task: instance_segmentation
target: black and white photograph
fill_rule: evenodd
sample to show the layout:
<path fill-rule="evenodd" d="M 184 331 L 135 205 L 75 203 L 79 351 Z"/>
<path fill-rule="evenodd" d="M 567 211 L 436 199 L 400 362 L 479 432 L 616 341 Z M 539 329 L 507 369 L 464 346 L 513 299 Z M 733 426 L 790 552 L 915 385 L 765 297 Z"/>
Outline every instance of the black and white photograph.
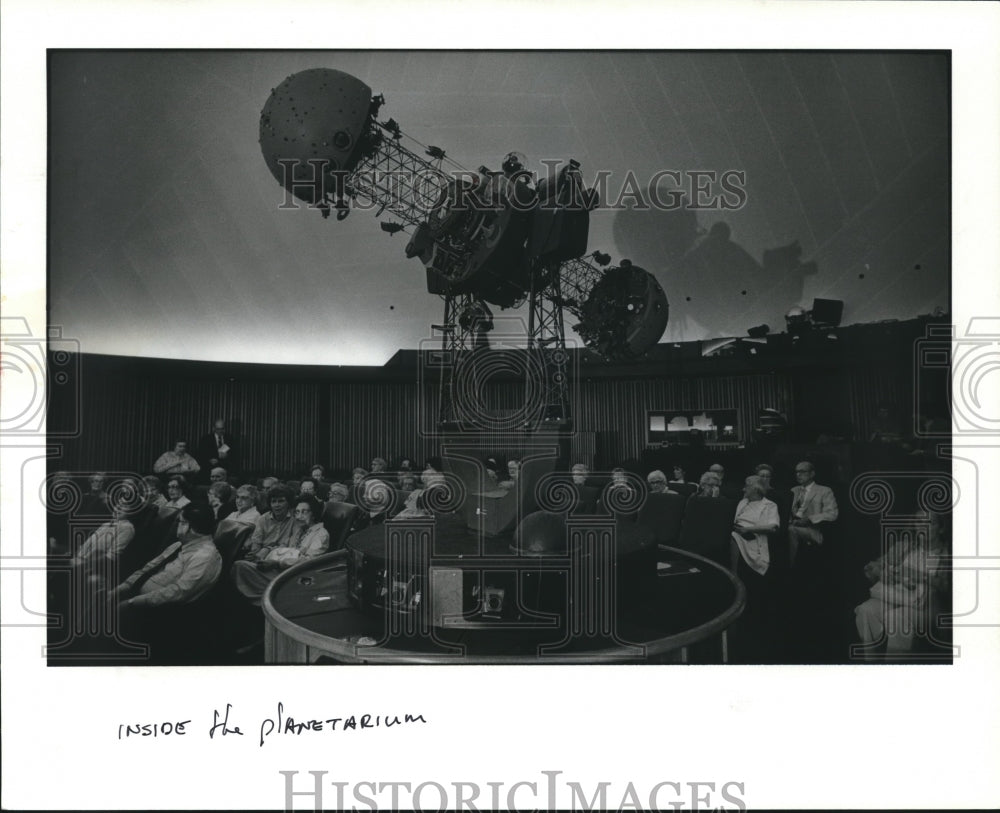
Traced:
<path fill-rule="evenodd" d="M 49 202 L 50 320 L 79 341 L 78 387 L 54 388 L 49 425 L 79 430 L 49 462 L 51 595 L 67 625 L 50 630 L 49 663 L 832 663 L 949 660 L 951 462 L 938 448 L 950 435 L 947 366 L 911 360 L 948 344 L 951 268 L 949 54 L 938 51 L 360 51 L 51 51 L 49 55 L 50 177 L 69 180 Z"/>
<path fill-rule="evenodd" d="M 807 27 L 806 4 L 788 4 L 786 36 L 773 36 L 766 8 L 743 45 L 730 19 L 717 37 L 595 36 L 595 7 L 580 8 L 587 34 L 547 38 L 499 9 L 440 29 L 401 13 L 385 38 L 339 26 L 334 10 L 299 9 L 296 30 L 317 26 L 307 37 L 65 36 L 35 47 L 26 111 L 39 118 L 43 162 L 17 208 L 4 148 L 4 639 L 16 635 L 40 690 L 36 726 L 60 709 L 77 729 L 56 753 L 72 761 L 71 743 L 136 768 L 82 806 L 128 807 L 121 793 L 143 787 L 150 760 L 252 765 L 257 777 L 230 795 L 211 787 L 208 807 L 693 809 L 872 804 L 845 789 L 814 799 L 822 763 L 863 742 L 887 754 L 883 804 L 914 806 L 917 777 L 960 770 L 932 727 L 969 710 L 998 654 L 990 452 L 997 438 L 996 143 L 996 51 L 956 45 L 957 17 L 935 37 L 836 36 Z M 955 808 L 997 793 L 988 768 L 998 744 L 984 733 L 964 791 L 937 782 L 919 798 Z M 658 764 L 637 743 L 678 726 L 692 739 Z M 877 29 L 898 5 L 934 21 L 935 4 L 874 4 L 857 18 Z M 627 739 L 632 767 L 610 768 L 591 737 Z M 995 11 L 956 3 L 983 40 L 1000 25 Z M 168 788 L 152 807 L 195 805 L 194 788 Z M 797 777 L 792 782 L 774 756 L 795 741 Z M 708 754 L 732 730 L 740 744 L 769 733 L 751 758 L 734 742 Z M 60 806 L 63 790 L 31 804 L 20 787 L 12 807 Z M 17 240 L 22 212 L 33 212 L 34 241 Z M 7 146 L 17 115 L 8 95 L 3 116 Z M 5 690 L 4 716 L 30 727 Z M 631 9 L 608 33 L 643 26 Z M 545 757 L 544 739 L 568 746 L 560 759 Z M 979 695 L 985 731 L 998 709 Z M 707 20 L 690 7 L 677 21 Z"/>

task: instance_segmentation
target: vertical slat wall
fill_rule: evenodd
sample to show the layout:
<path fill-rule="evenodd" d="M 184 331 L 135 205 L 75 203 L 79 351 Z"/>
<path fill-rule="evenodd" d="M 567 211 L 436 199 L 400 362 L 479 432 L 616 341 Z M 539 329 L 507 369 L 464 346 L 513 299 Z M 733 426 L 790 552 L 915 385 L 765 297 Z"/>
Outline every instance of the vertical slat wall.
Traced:
<path fill-rule="evenodd" d="M 359 465 L 367 468 L 374 455 L 385 457 L 392 465 L 404 456 L 409 456 L 415 465 L 421 465 L 431 456 L 441 454 L 441 443 L 436 434 L 439 396 L 436 384 L 419 389 L 416 383 L 331 383 L 327 421 L 330 428 L 328 448 L 317 459 L 337 469 L 348 469 Z M 524 390 L 521 384 L 489 384 L 481 394 L 481 409 L 497 416 L 514 414 L 522 404 Z M 505 455 L 516 451 L 520 447 L 509 431 L 476 433 L 476 438 L 489 453 Z"/>
<path fill-rule="evenodd" d="M 315 441 L 319 406 L 326 385 L 311 383 L 255 382 L 223 382 L 124 378 L 112 375 L 98 381 L 89 375 L 82 385 L 80 409 L 81 431 L 79 437 L 65 442 L 63 456 L 51 466 L 81 472 L 96 469 L 149 472 L 156 458 L 180 439 L 187 440 L 191 448 L 210 430 L 215 417 L 226 417 L 239 436 L 244 469 L 298 471 L 299 465 L 308 465 L 316 454 Z"/>
<path fill-rule="evenodd" d="M 79 438 L 65 442 L 63 456 L 51 467 L 82 471 L 97 469 L 150 471 L 153 461 L 180 436 L 193 445 L 218 415 L 227 418 L 240 435 L 245 470 L 259 474 L 298 475 L 315 461 L 340 469 L 367 464 L 377 454 L 394 461 L 409 454 L 417 465 L 441 451 L 439 439 L 421 435 L 421 428 L 433 430 L 437 415 L 437 387 L 420 390 L 415 382 L 310 382 L 170 380 L 91 375 L 82 386 L 82 432 Z M 784 411 L 793 419 L 789 380 L 784 374 L 756 374 L 708 378 L 581 381 L 574 397 L 575 428 L 582 433 L 616 431 L 622 460 L 639 457 L 645 445 L 647 409 L 737 409 L 744 438 L 755 424 L 758 409 L 767 405 Z M 516 411 L 524 397 L 523 384 L 489 384 L 483 396 L 487 408 Z M 491 452 L 501 454 L 517 442 L 501 431 L 483 438 Z M 876 387 L 873 404 L 881 397 L 876 378 L 857 378 L 857 387 Z M 592 454 L 593 436 L 578 452 Z"/>
<path fill-rule="evenodd" d="M 851 420 L 855 439 L 863 441 L 870 437 L 880 403 L 885 403 L 890 407 L 892 416 L 899 420 L 904 433 L 913 431 L 913 417 L 917 411 L 913 401 L 913 374 L 910 369 L 901 367 L 887 368 L 883 366 L 863 366 L 850 369 L 848 378 L 850 390 Z"/>
<path fill-rule="evenodd" d="M 359 465 L 368 468 L 373 457 L 381 456 L 393 464 L 403 456 L 409 456 L 416 466 L 422 464 L 430 452 L 418 438 L 418 424 L 421 416 L 428 407 L 427 398 L 418 401 L 418 386 L 414 383 L 398 383 L 336 382 L 329 385 L 329 411 L 326 419 L 329 425 L 329 445 L 316 458 L 335 469 L 349 469 Z"/>

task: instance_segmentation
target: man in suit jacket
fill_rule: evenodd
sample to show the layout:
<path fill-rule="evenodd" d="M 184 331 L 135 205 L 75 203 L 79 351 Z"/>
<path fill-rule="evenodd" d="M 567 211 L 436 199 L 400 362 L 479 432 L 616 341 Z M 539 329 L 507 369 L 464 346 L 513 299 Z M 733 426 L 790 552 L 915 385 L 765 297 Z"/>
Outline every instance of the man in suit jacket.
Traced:
<path fill-rule="evenodd" d="M 815 483 L 815 471 L 813 465 L 806 460 L 797 464 L 795 468 L 795 475 L 798 485 L 792 488 L 792 504 L 789 516 L 789 565 L 794 568 L 799 548 L 803 546 L 808 547 L 823 545 L 825 524 L 835 521 L 838 517 L 838 506 L 831 488 Z"/>
<path fill-rule="evenodd" d="M 212 432 L 201 437 L 197 445 L 196 456 L 204 473 L 216 467 L 224 467 L 230 475 L 239 471 L 239 463 L 236 440 L 232 434 L 227 432 L 225 419 L 219 418 L 214 421 Z"/>

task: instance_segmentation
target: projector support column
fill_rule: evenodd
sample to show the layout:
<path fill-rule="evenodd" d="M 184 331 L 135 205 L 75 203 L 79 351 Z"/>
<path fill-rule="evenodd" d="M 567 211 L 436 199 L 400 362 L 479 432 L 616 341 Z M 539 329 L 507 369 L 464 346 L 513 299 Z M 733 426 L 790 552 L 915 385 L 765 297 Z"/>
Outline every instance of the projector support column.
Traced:
<path fill-rule="evenodd" d="M 539 269 L 532 277 L 529 299 L 529 325 L 528 354 L 539 360 L 539 365 L 527 365 L 526 393 L 540 386 L 544 395 L 544 408 L 541 418 L 542 425 L 570 427 L 571 418 L 568 375 L 568 356 L 566 351 L 560 285 L 560 276 L 557 269 Z M 533 383 L 530 377 L 539 375 L 541 380 Z"/>
<path fill-rule="evenodd" d="M 439 391 L 438 423 L 441 428 L 454 426 L 463 417 L 458 414 L 460 407 L 456 401 L 455 390 L 456 369 L 464 352 L 471 351 L 474 345 L 475 333 L 471 326 L 467 329 L 460 324 L 459 315 L 477 300 L 470 294 L 446 296 L 443 324 L 433 326 L 442 332 L 442 355 L 439 366 L 440 374 Z"/>

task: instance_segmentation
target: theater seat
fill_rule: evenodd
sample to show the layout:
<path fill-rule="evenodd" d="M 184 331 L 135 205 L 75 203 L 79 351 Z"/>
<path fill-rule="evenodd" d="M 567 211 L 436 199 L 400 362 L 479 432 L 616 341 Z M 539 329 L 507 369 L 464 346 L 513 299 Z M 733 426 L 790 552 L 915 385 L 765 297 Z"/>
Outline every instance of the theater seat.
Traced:
<path fill-rule="evenodd" d="M 724 497 L 703 497 L 695 496 L 688 499 L 686 503 L 677 547 L 706 557 L 727 568 L 730 568 L 731 542 L 736 503 Z"/>
<path fill-rule="evenodd" d="M 121 570 L 123 576 L 127 576 L 162 552 L 177 539 L 177 527 L 181 513 L 176 509 L 161 507 L 155 515 L 148 519 L 141 531 L 137 530 L 136 539 L 126 549 L 127 559 L 123 559 Z"/>
<path fill-rule="evenodd" d="M 131 519 L 135 532 L 134 538 L 119 555 L 119 575 L 123 579 L 141 567 L 159 552 L 158 548 L 163 529 L 153 530 L 159 513 L 156 505 L 146 505 Z"/>
<path fill-rule="evenodd" d="M 222 519 L 218 524 L 213 537 L 216 546 L 222 558 L 222 574 L 220 578 L 225 578 L 237 557 L 243 545 L 252 534 L 254 529 L 254 525 L 229 519 Z"/>
<path fill-rule="evenodd" d="M 329 551 L 331 552 L 342 549 L 352 526 L 356 514 L 360 509 L 355 504 L 332 501 L 325 506 L 322 521 L 330 537 Z"/>
<path fill-rule="evenodd" d="M 403 510 L 409 494 L 401 489 L 397 488 L 393 488 L 393 500 L 387 512 L 389 517 L 393 517 Z"/>
<path fill-rule="evenodd" d="M 675 491 L 683 497 L 689 497 L 694 495 L 697 491 L 697 484 L 684 482 L 686 483 L 668 482 L 668 489 Z"/>
<path fill-rule="evenodd" d="M 645 502 L 638 513 L 637 524 L 645 530 L 651 533 L 656 544 L 676 547 L 679 541 L 686 500 L 680 494 L 657 493 L 649 493 Z"/>

